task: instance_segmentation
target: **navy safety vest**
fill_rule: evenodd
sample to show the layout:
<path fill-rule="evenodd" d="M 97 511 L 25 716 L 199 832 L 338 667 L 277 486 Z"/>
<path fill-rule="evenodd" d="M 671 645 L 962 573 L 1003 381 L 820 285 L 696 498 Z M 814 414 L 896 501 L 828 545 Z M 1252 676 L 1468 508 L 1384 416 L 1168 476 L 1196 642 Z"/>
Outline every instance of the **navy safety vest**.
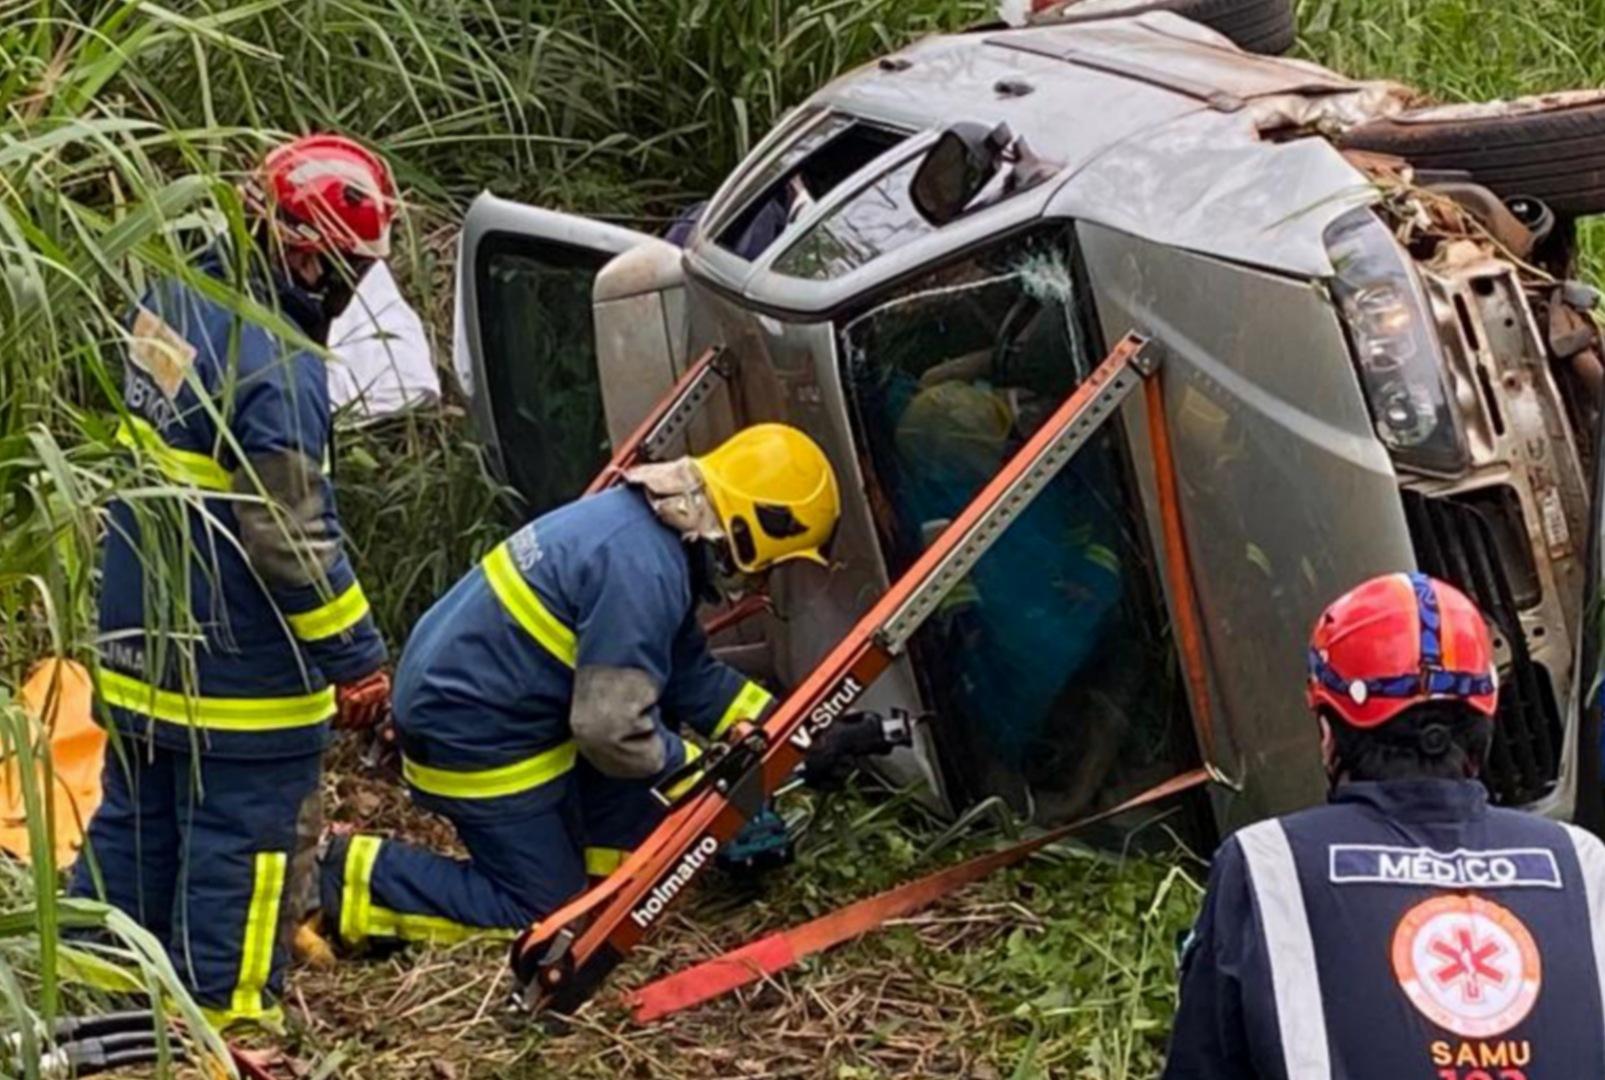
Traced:
<path fill-rule="evenodd" d="M 296 533 L 314 530 L 334 557 L 308 573 L 309 583 L 284 585 L 250 562 L 241 543 L 235 508 L 260 490 L 251 461 L 275 462 L 296 454 L 318 464 L 327 459 L 331 425 L 325 367 L 320 358 L 235 315 L 179 280 L 156 283 L 133 314 L 124 380 L 127 413 L 116 438 L 155 467 L 187 500 L 179 504 L 167 494 L 126 494 L 110 507 L 99 609 L 102 696 L 117 727 L 176 749 L 193 747 L 223 757 L 313 753 L 324 747 L 336 705 L 332 684 L 359 678 L 381 667 L 387 655 L 360 586 L 344 553 L 332 490 L 320 474 L 310 522 L 287 514 L 287 557 L 296 557 Z M 200 640 L 188 641 L 173 616 L 174 597 L 147 599 L 142 520 L 171 515 L 182 504 L 191 550 L 187 606 Z M 282 312 L 309 327 L 317 317 L 310 299 L 281 286 Z M 216 255 L 203 260 L 201 271 L 222 277 Z M 149 541 L 172 544 L 171 534 L 156 527 Z"/>
<path fill-rule="evenodd" d="M 464 800 L 516 799 L 520 808 L 535 809 L 559 799 L 563 785 L 552 783 L 574 769 L 578 751 L 570 736 L 569 715 L 576 668 L 592 665 L 643 670 L 659 688 L 657 726 L 666 746 L 666 771 L 676 769 L 698 751 L 677 735 L 682 726 L 716 739 L 738 719 L 754 716 L 772 700 L 768 692 L 712 656 L 698 622 L 688 553 L 677 535 L 659 522 L 642 493 L 621 486 L 561 507 L 524 526 L 449 590 L 418 622 L 397 668 L 394 702 L 406 778 L 426 803 L 448 799 L 461 814 Z"/>
<path fill-rule="evenodd" d="M 1183 986 L 1166 1078 L 1254 1078 L 1286 1080 L 1564 1080 L 1605 1076 L 1605 918 L 1605 847 L 1591 834 L 1532 815 L 1487 806 L 1484 787 L 1473 781 L 1423 780 L 1343 785 L 1329 805 L 1242 829 L 1217 854 L 1205 903 L 1184 960 Z"/>

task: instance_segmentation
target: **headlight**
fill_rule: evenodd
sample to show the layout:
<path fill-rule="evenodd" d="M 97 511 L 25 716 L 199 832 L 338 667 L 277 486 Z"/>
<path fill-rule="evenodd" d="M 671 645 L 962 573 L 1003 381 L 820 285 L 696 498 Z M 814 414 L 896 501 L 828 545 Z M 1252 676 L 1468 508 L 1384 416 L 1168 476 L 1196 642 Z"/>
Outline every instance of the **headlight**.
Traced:
<path fill-rule="evenodd" d="M 1380 219 L 1366 207 L 1341 216 L 1326 230 L 1325 243 L 1336 272 L 1332 288 L 1346 321 L 1364 389 L 1378 435 L 1399 463 L 1432 473 L 1455 474 L 1464 471 L 1469 459 L 1455 408 L 1444 382 L 1445 367 L 1427 302 L 1403 250 Z"/>

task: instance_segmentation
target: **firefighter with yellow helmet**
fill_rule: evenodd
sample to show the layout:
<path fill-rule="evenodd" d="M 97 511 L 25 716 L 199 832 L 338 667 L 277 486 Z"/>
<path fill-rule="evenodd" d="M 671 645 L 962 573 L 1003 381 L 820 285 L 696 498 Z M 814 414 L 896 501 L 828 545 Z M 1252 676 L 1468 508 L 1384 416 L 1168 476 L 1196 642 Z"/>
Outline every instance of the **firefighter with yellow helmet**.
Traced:
<path fill-rule="evenodd" d="M 745 429 L 708 454 L 630 470 L 623 485 L 561 507 L 524 526 L 453 587 L 418 623 L 395 674 L 394 709 L 405 777 L 417 803 L 450 819 L 469 857 L 460 859 L 371 835 L 338 837 L 323 854 L 322 925 L 350 946 L 372 939 L 451 940 L 480 931 L 520 931 L 583 889 L 588 877 L 606 875 L 652 830 L 663 812 L 651 789 L 701 755 L 684 730 L 715 742 L 742 721 L 759 719 L 772 702 L 769 692 L 711 656 L 696 609 L 745 577 L 795 559 L 822 562 L 841 510 L 836 478 L 822 450 L 804 434 L 783 424 L 763 424 Z"/>

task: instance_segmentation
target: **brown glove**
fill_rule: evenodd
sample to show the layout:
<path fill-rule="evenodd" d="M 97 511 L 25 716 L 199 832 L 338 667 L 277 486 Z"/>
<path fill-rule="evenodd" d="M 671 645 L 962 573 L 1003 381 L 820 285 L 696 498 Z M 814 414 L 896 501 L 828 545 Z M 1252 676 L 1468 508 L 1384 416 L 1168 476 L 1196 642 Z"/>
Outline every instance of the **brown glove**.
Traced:
<path fill-rule="evenodd" d="M 340 685 L 336 691 L 338 710 L 335 722 L 336 729 L 350 731 L 363 731 L 371 729 L 389 714 L 391 685 L 388 673 L 383 670 L 378 670 L 354 682 Z"/>

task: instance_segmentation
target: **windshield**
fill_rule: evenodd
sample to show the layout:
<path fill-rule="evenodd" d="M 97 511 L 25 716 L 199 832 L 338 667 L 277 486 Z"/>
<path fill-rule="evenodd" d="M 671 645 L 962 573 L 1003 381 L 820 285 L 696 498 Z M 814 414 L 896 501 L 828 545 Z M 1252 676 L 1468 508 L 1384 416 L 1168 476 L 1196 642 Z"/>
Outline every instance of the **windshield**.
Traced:
<path fill-rule="evenodd" d="M 1140 509 L 1133 498 L 1121 430 L 1113 423 L 1103 428 L 952 593 L 917 635 L 912 649 L 948 762 L 970 798 L 1001 794 L 1020 812 L 1044 823 L 1067 819 L 1188 767 L 1195 761 L 1171 643 Z M 871 498 L 890 572 L 901 574 L 1096 363 L 1092 311 L 1076 276 L 1073 229 L 1054 225 L 934 273 L 846 323 L 840 332 L 856 423 L 870 461 Z"/>

